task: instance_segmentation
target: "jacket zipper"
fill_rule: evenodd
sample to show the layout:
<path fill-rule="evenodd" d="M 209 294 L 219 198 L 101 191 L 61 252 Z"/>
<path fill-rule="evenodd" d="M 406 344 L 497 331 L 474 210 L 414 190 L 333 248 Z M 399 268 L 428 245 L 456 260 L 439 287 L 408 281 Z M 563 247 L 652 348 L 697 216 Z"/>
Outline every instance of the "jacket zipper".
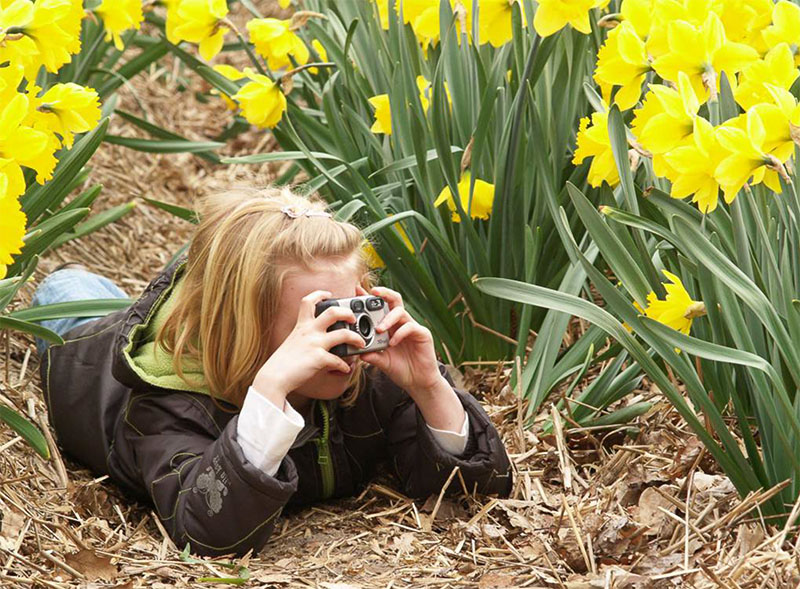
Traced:
<path fill-rule="evenodd" d="M 334 472 L 330 454 L 329 439 L 329 416 L 328 409 L 324 401 L 320 401 L 319 404 L 323 418 L 323 427 L 321 436 L 316 441 L 318 452 L 318 462 L 321 471 L 323 487 L 323 499 L 332 496 L 334 488 Z"/>

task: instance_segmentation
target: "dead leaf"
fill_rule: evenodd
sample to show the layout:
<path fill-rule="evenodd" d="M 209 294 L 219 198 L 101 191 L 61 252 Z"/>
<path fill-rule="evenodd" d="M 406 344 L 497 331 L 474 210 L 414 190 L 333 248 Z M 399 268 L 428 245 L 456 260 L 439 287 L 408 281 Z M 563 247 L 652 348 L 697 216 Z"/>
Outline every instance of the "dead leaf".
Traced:
<path fill-rule="evenodd" d="M 478 585 L 479 589 L 499 589 L 515 587 L 519 586 L 519 582 L 518 577 L 508 575 L 493 573 L 487 573 L 480 578 Z"/>
<path fill-rule="evenodd" d="M 512 526 L 526 530 L 532 531 L 536 531 L 536 527 L 527 517 L 505 505 L 503 501 L 498 502 L 498 506 L 502 508 L 509 517 L 509 522 Z"/>
<path fill-rule="evenodd" d="M 83 549 L 75 553 L 66 554 L 64 558 L 66 563 L 84 575 L 89 581 L 100 580 L 110 581 L 117 577 L 119 573 L 116 565 L 112 564 L 110 559 L 106 557 L 98 556 L 94 551 Z"/>
<path fill-rule="evenodd" d="M 664 524 L 668 522 L 668 517 L 662 509 L 672 513 L 676 510 L 674 505 L 653 487 L 648 487 L 643 492 L 639 500 L 638 508 L 638 512 L 635 519 L 639 523 L 648 528 L 647 535 L 660 535 Z M 669 520 L 670 525 L 673 520 Z"/>
<path fill-rule="evenodd" d="M 282 573 L 271 573 L 264 571 L 266 572 L 254 574 L 252 578 L 260 582 L 268 585 L 273 584 L 291 584 L 294 578 L 290 575 Z"/>
<path fill-rule="evenodd" d="M 395 560 L 397 560 L 406 554 L 413 553 L 416 549 L 416 545 L 417 541 L 414 533 L 410 532 L 405 532 L 398 537 L 394 537 L 392 547 L 398 551 L 395 556 Z"/>
<path fill-rule="evenodd" d="M 25 519 L 23 514 L 15 510 L 4 508 L 2 511 L 2 523 L 0 529 L 0 546 L 13 550 L 24 526 Z"/>
<path fill-rule="evenodd" d="M 493 524 L 484 524 L 480 526 L 484 535 L 489 538 L 499 538 L 503 536 L 507 533 L 507 529 L 501 526 Z"/>
<path fill-rule="evenodd" d="M 444 520 L 464 518 L 467 516 L 467 512 L 460 504 L 443 498 L 436 515 L 437 520 Z M 438 498 L 436 495 L 430 495 L 419 511 L 423 513 L 431 514 Z"/>

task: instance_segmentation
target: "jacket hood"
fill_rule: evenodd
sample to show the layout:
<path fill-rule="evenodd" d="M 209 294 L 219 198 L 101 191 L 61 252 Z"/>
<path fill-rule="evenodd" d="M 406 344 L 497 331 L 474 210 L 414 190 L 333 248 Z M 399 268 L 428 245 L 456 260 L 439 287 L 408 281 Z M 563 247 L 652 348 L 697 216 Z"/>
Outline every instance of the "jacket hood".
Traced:
<path fill-rule="evenodd" d="M 210 394 L 208 387 L 204 383 L 202 367 L 198 364 L 183 360 L 184 374 L 192 381 L 203 383 L 197 386 L 188 384 L 176 374 L 172 364 L 172 355 L 160 346 L 156 347 L 154 342 L 156 333 L 174 307 L 177 295 L 180 291 L 187 258 L 185 253 L 176 260 L 151 281 L 137 301 L 128 309 L 122 329 L 118 333 L 115 344 L 116 353 L 112 367 L 112 374 L 120 382 L 134 389 L 153 388 L 187 391 Z"/>

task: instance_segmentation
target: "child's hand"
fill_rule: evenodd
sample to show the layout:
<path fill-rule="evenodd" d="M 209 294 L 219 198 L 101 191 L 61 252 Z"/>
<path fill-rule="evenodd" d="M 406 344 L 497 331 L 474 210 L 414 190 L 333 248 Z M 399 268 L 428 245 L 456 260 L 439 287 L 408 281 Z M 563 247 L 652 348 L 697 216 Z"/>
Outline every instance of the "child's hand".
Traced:
<path fill-rule="evenodd" d="M 346 329 L 336 329 L 327 333 L 327 328 L 338 321 L 355 322 L 355 316 L 350 309 L 338 306 L 329 307 L 318 316 L 314 316 L 316 303 L 333 296 L 329 291 L 315 291 L 303 297 L 299 308 L 297 320 L 293 329 L 260 369 L 253 383 L 254 388 L 272 400 L 273 395 L 284 398 L 322 370 L 334 370 L 349 374 L 351 368 L 348 362 L 329 351 L 334 346 L 344 343 L 360 348 L 364 346 L 364 339 L 353 331 Z"/>
<path fill-rule="evenodd" d="M 416 322 L 404 307 L 401 295 L 397 292 L 384 287 L 373 287 L 372 294 L 383 298 L 387 301 L 390 311 L 376 327 L 377 332 L 388 331 L 390 337 L 389 348 L 381 351 L 361 354 L 362 360 L 375 366 L 386 374 L 398 386 L 407 391 L 412 398 L 431 392 L 435 387 L 440 385 L 443 378 L 439 370 L 432 337 L 430 330 Z M 357 290 L 359 295 L 371 294 L 358 285 Z"/>

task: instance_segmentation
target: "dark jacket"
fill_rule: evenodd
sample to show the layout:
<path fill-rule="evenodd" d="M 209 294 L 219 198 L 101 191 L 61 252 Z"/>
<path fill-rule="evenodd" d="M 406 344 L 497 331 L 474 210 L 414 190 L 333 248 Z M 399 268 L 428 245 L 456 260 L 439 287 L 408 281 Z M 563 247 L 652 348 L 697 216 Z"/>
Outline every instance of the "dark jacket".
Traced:
<path fill-rule="evenodd" d="M 131 307 L 74 328 L 64 336 L 65 344 L 51 346 L 41 361 L 41 375 L 51 422 L 62 450 L 97 473 L 106 475 L 137 497 L 153 501 L 158 515 L 179 549 L 190 543 L 192 552 L 207 555 L 256 553 L 266 544 L 283 506 L 357 494 L 371 479 L 380 460 L 390 459 L 407 496 L 420 499 L 438 493 L 454 467 L 458 466 L 469 491 L 508 496 L 512 483 L 509 458 L 495 428 L 479 403 L 467 391 L 455 390 L 469 416 L 470 429 L 467 448 L 461 456 L 453 456 L 438 445 L 413 400 L 381 373 L 371 377 L 353 407 L 343 407 L 336 401 L 315 401 L 311 415 L 273 477 L 247 462 L 236 440 L 238 407 L 217 399 L 220 409 L 207 394 L 157 387 L 131 365 L 131 354 L 143 336 L 143 332 L 185 268 L 185 254 L 156 277 Z M 450 494 L 462 488 L 456 476 L 447 489 Z M 443 375 L 454 386 L 443 365 L 439 365 Z"/>

